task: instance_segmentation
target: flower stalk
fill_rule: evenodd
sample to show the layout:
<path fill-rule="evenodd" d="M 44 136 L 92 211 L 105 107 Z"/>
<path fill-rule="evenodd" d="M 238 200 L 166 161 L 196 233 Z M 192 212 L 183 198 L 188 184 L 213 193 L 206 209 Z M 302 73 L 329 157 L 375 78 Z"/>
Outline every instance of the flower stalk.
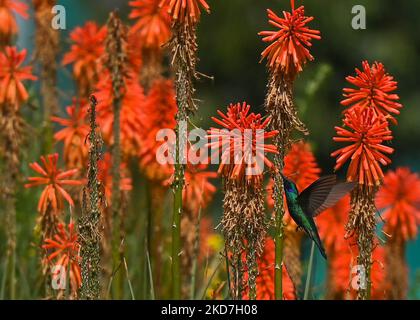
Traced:
<path fill-rule="evenodd" d="M 100 264 L 100 240 L 101 236 L 100 225 L 100 221 L 101 213 L 100 204 L 103 200 L 103 196 L 100 192 L 100 183 L 98 179 L 98 162 L 101 156 L 102 141 L 97 131 L 98 127 L 96 123 L 96 110 L 97 102 L 96 97 L 92 95 L 90 99 L 89 121 L 90 127 L 89 138 L 89 156 L 88 179 L 87 185 L 84 189 L 83 193 L 82 210 L 82 217 L 80 218 L 79 229 L 81 250 L 80 248 L 81 262 L 82 284 L 80 291 L 81 298 L 86 300 L 99 299 L 101 290 L 100 285 L 100 275 L 101 271 Z"/>
<path fill-rule="evenodd" d="M 224 129 L 212 128 L 208 131 L 208 136 L 211 140 L 210 146 L 222 159 L 218 172 L 222 175 L 224 188 L 223 216 L 222 223 L 228 257 L 232 276 L 232 299 L 243 299 L 244 275 L 245 269 L 248 275 L 247 284 L 250 299 L 256 299 L 256 280 L 258 273 L 257 259 L 263 250 L 267 225 L 265 220 L 264 196 L 262 190 L 262 183 L 265 164 L 270 170 L 275 166 L 266 157 L 266 153 L 278 153 L 275 145 L 265 144 L 265 140 L 276 136 L 279 132 L 275 131 L 265 132 L 271 118 L 263 120 L 260 114 L 249 113 L 251 107 L 244 102 L 230 105 L 226 114 L 218 112 L 222 119 L 212 118 L 214 122 L 221 125 Z"/>
<path fill-rule="evenodd" d="M 20 113 L 20 107 L 28 100 L 29 96 L 23 83 L 24 80 L 36 80 L 36 77 L 32 75 L 32 68 L 28 66 L 22 66 L 26 56 L 26 50 L 19 51 L 14 47 L 7 46 L 0 53 L 0 81 L 2 85 L 0 96 L 0 156 L 3 161 L 2 169 L 2 182 L 0 186 L 6 215 L 7 257 L 7 262 L 8 270 L 5 270 L 9 277 L 9 298 L 14 300 L 16 292 L 16 281 L 15 277 L 16 265 L 16 194 L 18 186 L 21 152 L 24 139 L 27 128 L 25 123 Z M 0 41 L 2 36 L 0 32 Z"/>
<path fill-rule="evenodd" d="M 175 165 L 175 171 L 172 185 L 174 196 L 174 201 L 172 223 L 172 297 L 178 300 L 181 296 L 181 276 L 180 272 L 181 262 L 181 219 L 183 211 L 183 206 L 182 195 L 185 183 L 184 179 L 185 167 L 184 154 L 186 151 L 186 123 L 188 122 L 189 116 L 198 110 L 193 97 L 195 92 L 194 81 L 197 77 L 196 67 L 198 46 L 196 40 L 196 29 L 201 13 L 199 3 L 208 13 L 210 9 L 205 0 L 191 0 L 186 3 L 181 0 L 169 1 L 171 0 L 162 0 L 159 5 L 162 9 L 166 10 L 173 20 L 172 27 L 173 36 L 168 45 L 171 51 L 172 58 L 171 63 L 175 77 L 175 87 L 178 110 L 176 117 L 177 122 L 175 131 L 177 136 L 174 153 Z"/>
<path fill-rule="evenodd" d="M 43 98 L 43 113 L 42 136 L 44 140 L 43 147 L 43 153 L 52 153 L 53 133 L 50 119 L 57 109 L 58 105 L 57 82 L 57 63 L 56 59 L 59 51 L 59 32 L 51 27 L 51 21 L 53 17 L 52 9 L 56 2 L 55 0 L 33 0 L 35 11 L 35 22 L 36 26 L 35 35 L 35 57 L 38 62 L 39 60 L 40 68 L 41 94 Z"/>
<path fill-rule="evenodd" d="M 267 59 L 267 65 L 269 72 L 269 78 L 265 103 L 265 108 L 272 119 L 270 129 L 279 131 L 279 135 L 274 140 L 279 152 L 274 159 L 274 163 L 277 170 L 273 172 L 274 187 L 273 194 L 275 217 L 275 250 L 276 254 L 275 263 L 275 293 L 276 299 L 282 299 L 282 288 L 284 232 L 283 218 L 285 214 L 283 182 L 281 175 L 284 168 L 284 159 L 291 142 L 290 137 L 294 129 L 308 135 L 306 127 L 299 118 L 293 100 L 293 83 L 295 78 L 303 69 L 308 60 L 314 60 L 308 49 L 311 45 L 311 39 L 320 39 L 319 31 L 310 29 L 305 25 L 314 18 L 305 16 L 304 6 L 295 9 L 295 0 L 291 0 L 292 12 L 283 12 L 284 18 L 280 18 L 272 10 L 268 10 L 269 23 L 280 28 L 275 31 L 263 31 L 258 34 L 263 36 L 263 41 L 271 44 L 262 52 L 262 59 Z"/>
<path fill-rule="evenodd" d="M 343 95 L 346 99 L 340 103 L 348 108 L 344 112 L 343 127 L 335 127 L 338 136 L 334 137 L 334 141 L 350 144 L 332 153 L 333 158 L 337 156 L 335 170 L 341 168 L 345 162 L 350 161 L 347 173 L 347 180 L 351 182 L 357 182 L 358 186 L 351 192 L 351 208 L 348 221 L 346 225 L 346 239 L 355 235 L 358 246 L 358 256 L 357 261 L 366 276 L 366 282 L 359 286 L 357 299 L 366 300 L 371 299 L 371 282 L 372 254 L 374 246 L 376 227 L 376 216 L 375 195 L 384 177 L 381 166 L 389 165 L 392 161 L 387 155 L 392 154 L 394 149 L 384 144 L 393 139 L 392 132 L 389 127 L 389 121 L 397 123 L 392 114 L 399 114 L 399 110 L 402 106 L 397 101 L 399 97 L 391 92 L 397 88 L 397 83 L 385 70 L 383 64 L 376 62 L 371 65 L 366 61 L 362 61 L 363 70 L 356 69 L 357 76 L 346 77 L 347 81 L 358 88 L 343 88 Z"/>
<path fill-rule="evenodd" d="M 112 161 L 112 207 L 113 229 L 113 258 L 114 270 L 118 270 L 115 276 L 116 286 L 117 286 L 116 297 L 118 299 L 122 298 L 124 268 L 123 270 L 122 265 L 124 255 L 124 231 L 121 227 L 123 226 L 122 221 L 121 198 L 122 194 L 120 190 L 121 180 L 121 176 L 120 172 L 121 166 L 121 131 L 120 127 L 121 119 L 121 108 L 123 96 L 124 82 L 124 75 L 126 60 L 126 54 L 124 49 L 126 44 L 126 30 L 122 22 L 115 11 L 110 14 L 107 27 L 108 33 L 106 40 L 106 46 L 107 58 L 105 63 L 109 71 L 112 81 L 113 128 Z"/>

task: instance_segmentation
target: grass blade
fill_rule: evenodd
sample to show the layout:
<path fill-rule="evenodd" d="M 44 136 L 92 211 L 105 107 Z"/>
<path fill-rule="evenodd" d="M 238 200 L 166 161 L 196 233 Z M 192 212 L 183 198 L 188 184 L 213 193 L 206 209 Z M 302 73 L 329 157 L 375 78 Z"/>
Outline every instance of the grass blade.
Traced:
<path fill-rule="evenodd" d="M 146 250 L 146 254 L 148 269 L 149 274 L 150 288 L 151 299 L 154 300 L 155 300 L 155 293 L 153 279 L 152 269 L 150 259 L 149 252 L 150 251 Z"/>
<path fill-rule="evenodd" d="M 315 243 L 313 240 L 311 246 L 310 256 L 307 274 L 306 282 L 305 287 L 304 296 L 303 300 L 308 300 L 310 288 L 312 274 L 313 264 L 314 257 Z"/>

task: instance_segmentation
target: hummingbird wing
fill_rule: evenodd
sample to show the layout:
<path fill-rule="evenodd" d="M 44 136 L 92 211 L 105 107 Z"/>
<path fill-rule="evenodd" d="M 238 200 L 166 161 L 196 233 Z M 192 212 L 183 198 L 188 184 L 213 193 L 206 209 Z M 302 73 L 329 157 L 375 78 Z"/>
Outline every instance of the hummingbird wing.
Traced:
<path fill-rule="evenodd" d="M 328 175 L 320 178 L 313 183 L 298 196 L 298 201 L 306 214 L 312 217 L 317 216 L 326 209 L 334 205 L 344 196 L 354 188 L 355 183 L 337 183 L 336 175 Z"/>
<path fill-rule="evenodd" d="M 343 182 L 335 185 L 334 185 L 329 194 L 324 202 L 319 208 L 314 211 L 312 215 L 315 217 L 322 213 L 325 210 L 333 206 L 342 198 L 348 193 L 352 191 L 356 185 L 358 183 L 354 182 Z"/>

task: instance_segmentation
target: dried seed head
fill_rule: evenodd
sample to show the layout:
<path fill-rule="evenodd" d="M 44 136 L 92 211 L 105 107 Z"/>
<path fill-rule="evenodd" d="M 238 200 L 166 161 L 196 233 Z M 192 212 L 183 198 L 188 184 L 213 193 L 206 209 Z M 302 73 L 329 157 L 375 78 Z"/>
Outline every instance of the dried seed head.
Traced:
<path fill-rule="evenodd" d="M 117 12 L 115 11 L 110 14 L 107 25 L 108 32 L 105 45 L 107 54 L 105 60 L 105 64 L 111 74 L 114 94 L 114 99 L 120 99 L 122 95 L 121 89 L 124 87 L 124 76 L 126 76 L 127 70 L 126 71 L 127 55 L 126 51 L 127 43 L 127 33 L 126 28 L 118 16 Z"/>

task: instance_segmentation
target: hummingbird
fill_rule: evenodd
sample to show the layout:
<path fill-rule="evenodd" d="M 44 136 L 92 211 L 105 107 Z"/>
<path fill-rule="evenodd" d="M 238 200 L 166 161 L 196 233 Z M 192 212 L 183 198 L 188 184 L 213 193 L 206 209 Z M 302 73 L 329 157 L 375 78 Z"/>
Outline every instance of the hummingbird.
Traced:
<path fill-rule="evenodd" d="M 282 174 L 286 200 L 290 215 L 298 226 L 298 229 L 303 229 L 308 236 L 313 240 L 319 249 L 323 257 L 327 259 L 325 250 L 320 238 L 314 218 L 327 209 L 333 206 L 343 197 L 348 193 L 353 190 L 356 184 L 355 182 L 344 182 L 338 183 L 336 175 L 329 175 L 321 177 L 304 190 L 299 194 L 296 184 L 287 178 Z"/>

